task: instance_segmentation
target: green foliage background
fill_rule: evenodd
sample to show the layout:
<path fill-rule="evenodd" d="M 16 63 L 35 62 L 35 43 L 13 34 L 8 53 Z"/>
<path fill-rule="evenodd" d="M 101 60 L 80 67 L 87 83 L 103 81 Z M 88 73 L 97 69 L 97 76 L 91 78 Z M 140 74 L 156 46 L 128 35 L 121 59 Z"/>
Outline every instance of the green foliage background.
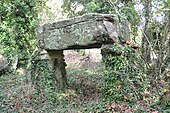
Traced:
<path fill-rule="evenodd" d="M 8 61 L 12 66 L 15 61 L 17 58 L 17 69 L 20 68 L 24 73 L 23 75 L 19 73 L 16 69 L 12 70 L 10 73 L 4 74 L 4 76 L 0 75 L 1 76 L 5 79 L 9 80 L 14 77 L 13 81 L 14 80 L 17 79 L 18 84 L 18 88 L 11 89 L 9 90 L 14 90 L 12 96 L 14 96 L 18 98 L 20 102 L 20 103 L 24 103 L 24 105 L 29 105 L 30 103 L 35 105 L 35 111 L 41 110 L 44 108 L 37 108 L 36 103 L 36 101 L 40 101 L 40 94 L 43 95 L 48 95 L 46 99 L 47 99 L 47 103 L 53 101 L 50 97 L 55 93 L 51 92 L 53 91 L 52 86 L 52 78 L 53 80 L 52 71 L 48 68 L 48 62 L 44 60 L 40 61 L 40 57 L 35 56 L 38 55 L 41 50 L 37 51 L 34 52 L 37 54 L 33 54 L 34 50 L 35 50 L 36 46 L 35 28 L 40 24 L 41 20 L 42 19 L 38 17 L 41 13 L 42 9 L 46 9 L 46 1 L 38 0 L 1 0 L 0 3 L 0 55 L 2 55 L 6 58 L 7 58 Z M 9 106 L 12 104 L 16 107 L 12 109 L 13 112 L 18 111 L 19 111 L 15 105 L 17 104 L 16 100 L 15 100 L 11 102 L 9 96 L 0 91 L 0 106 L 3 106 L 5 102 Z M 34 99 L 33 101 L 28 98 L 23 99 L 25 100 L 20 99 L 21 94 L 24 98 L 25 95 L 34 95 Z M 10 109 L 0 107 L 0 112 L 6 112 Z M 25 110 L 24 107 L 19 110 L 26 112 L 33 112 L 26 109 Z M 30 86 L 29 86 L 22 90 L 22 86 L 29 85 L 30 84 L 32 85 Z M 34 87 L 35 86 L 34 90 L 30 92 L 26 92 L 29 90 Z M 42 106 L 45 106 L 42 101 L 44 100 L 41 100 Z M 25 91 L 25 94 L 22 94 L 22 91 Z M 19 84 L 23 84 L 22 85 L 21 87 Z M 2 82 L 0 83 L 4 82 L 6 81 L 0 81 Z M 4 99 L 2 98 L 1 97 L 5 97 Z M 7 77 L 6 76 L 9 76 L 9 78 Z M 11 83 L 6 83 L 9 84 Z"/>
<path fill-rule="evenodd" d="M 0 45 L 1 43 L 0 50 L 2 51 L 7 55 L 10 60 L 12 60 L 14 56 L 19 55 L 17 56 L 21 59 L 28 58 L 29 56 L 35 48 L 35 34 L 34 30 L 35 28 L 38 24 L 40 20 L 38 17 L 38 12 L 40 12 L 40 8 L 42 8 L 43 2 L 40 0 L 1 0 L 0 3 Z"/>

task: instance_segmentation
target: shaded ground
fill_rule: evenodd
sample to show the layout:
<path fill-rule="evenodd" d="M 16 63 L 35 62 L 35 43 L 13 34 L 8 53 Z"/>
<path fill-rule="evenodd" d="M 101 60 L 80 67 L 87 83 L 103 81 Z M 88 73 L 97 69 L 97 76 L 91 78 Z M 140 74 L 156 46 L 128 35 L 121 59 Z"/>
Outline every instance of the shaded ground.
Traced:
<path fill-rule="evenodd" d="M 54 102 L 57 105 L 53 108 L 54 107 L 49 104 L 48 96 L 44 91 L 41 91 L 40 95 L 37 96 L 35 90 L 35 86 L 33 85 L 27 84 L 25 76 L 22 72 L 20 74 L 14 75 L 12 73 L 6 76 L 1 76 L 0 81 L 0 113 L 6 112 L 13 113 L 42 112 L 40 113 L 49 112 L 53 112 L 57 113 L 59 112 L 64 113 L 62 112 L 69 113 L 75 113 L 81 111 L 83 111 L 87 109 L 91 111 L 88 107 L 92 106 L 96 106 L 96 104 L 100 101 L 101 97 L 101 92 L 99 88 L 102 82 L 102 80 L 100 74 L 100 62 L 93 62 L 89 56 L 88 55 L 84 56 L 81 55 L 77 53 L 70 53 L 65 56 L 65 59 L 68 66 L 65 68 L 67 68 L 68 80 L 69 84 L 68 85 L 68 90 L 65 91 L 65 93 L 57 93 Z M 51 93 L 52 94 L 55 96 L 55 94 Z M 48 109 L 51 108 L 50 110 Z"/>
<path fill-rule="evenodd" d="M 129 104 L 121 102 L 122 103 L 116 103 L 112 100 L 106 100 L 101 94 L 101 88 L 103 81 L 101 73 L 101 63 L 99 59 L 98 62 L 88 55 L 81 55 L 77 53 L 66 53 L 65 60 L 67 64 L 67 69 L 68 79 L 69 85 L 68 83 L 68 88 L 65 92 L 61 93 L 47 92 L 50 90 L 46 89 L 40 90 L 40 94 L 38 96 L 35 91 L 35 86 L 28 84 L 25 80 L 25 76 L 20 74 L 14 75 L 10 74 L 6 76 L 0 76 L 0 113 L 162 113 L 157 111 L 160 110 L 159 106 L 155 106 L 155 108 L 151 107 L 153 105 L 153 101 L 148 98 L 144 100 L 140 101 L 134 105 Z M 148 97 L 153 97 L 152 93 L 148 93 Z M 163 113 L 167 113 L 170 111 L 166 111 Z M 42 87 L 46 87 L 44 86 L 40 85 Z"/>

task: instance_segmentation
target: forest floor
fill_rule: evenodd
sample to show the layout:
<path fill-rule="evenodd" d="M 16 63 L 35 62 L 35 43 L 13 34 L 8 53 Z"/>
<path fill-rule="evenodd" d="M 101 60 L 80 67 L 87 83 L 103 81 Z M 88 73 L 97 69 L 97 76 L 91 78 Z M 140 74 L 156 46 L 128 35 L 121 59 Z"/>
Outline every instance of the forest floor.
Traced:
<path fill-rule="evenodd" d="M 65 58 L 67 65 L 66 70 L 67 68 L 68 82 L 68 87 L 66 91 L 62 93 L 50 93 L 57 97 L 52 100 L 48 100 L 48 95 L 42 91 L 41 95 L 37 95 L 33 93 L 35 89 L 30 84 L 26 84 L 24 76 L 18 75 L 14 76 L 11 74 L 8 76 L 0 76 L 0 113 L 57 113 L 134 113 L 147 113 L 145 112 L 152 113 L 160 113 L 157 108 L 151 108 L 152 101 L 149 100 L 145 101 L 140 101 L 133 106 L 127 104 L 122 102 L 120 103 L 116 103 L 112 100 L 108 100 L 103 97 L 101 87 L 103 85 L 103 81 L 101 73 L 102 64 L 100 58 L 95 59 L 88 55 L 81 55 L 77 53 L 66 53 Z M 56 104 L 50 104 L 50 102 L 54 103 Z"/>

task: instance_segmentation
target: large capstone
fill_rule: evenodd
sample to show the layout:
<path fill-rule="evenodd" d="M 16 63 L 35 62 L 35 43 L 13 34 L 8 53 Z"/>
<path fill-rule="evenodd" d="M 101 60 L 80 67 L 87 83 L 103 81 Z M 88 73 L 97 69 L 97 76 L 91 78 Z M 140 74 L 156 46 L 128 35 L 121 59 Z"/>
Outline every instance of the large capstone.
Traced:
<path fill-rule="evenodd" d="M 52 23 L 47 23 L 40 26 L 36 29 L 37 39 L 37 45 L 42 48 L 46 50 L 59 50 L 78 49 L 95 48 L 99 48 L 104 44 L 109 44 L 115 42 L 124 42 L 130 37 L 129 34 L 129 27 L 126 21 L 122 22 L 122 25 L 114 15 L 108 14 L 87 14 L 85 15 L 67 20 L 60 21 Z"/>

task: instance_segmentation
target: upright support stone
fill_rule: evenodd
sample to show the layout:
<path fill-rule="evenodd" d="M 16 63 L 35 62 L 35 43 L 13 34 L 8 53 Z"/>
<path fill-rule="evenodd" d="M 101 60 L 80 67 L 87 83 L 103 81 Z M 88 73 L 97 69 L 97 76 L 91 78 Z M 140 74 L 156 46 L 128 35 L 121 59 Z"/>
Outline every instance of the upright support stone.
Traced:
<path fill-rule="evenodd" d="M 50 58 L 51 62 L 54 72 L 56 80 L 57 85 L 57 89 L 58 88 L 61 90 L 65 88 L 67 84 L 66 70 L 65 68 L 66 64 L 64 58 L 63 52 L 62 50 L 58 51 L 52 50 L 51 51 L 47 51 Z"/>

